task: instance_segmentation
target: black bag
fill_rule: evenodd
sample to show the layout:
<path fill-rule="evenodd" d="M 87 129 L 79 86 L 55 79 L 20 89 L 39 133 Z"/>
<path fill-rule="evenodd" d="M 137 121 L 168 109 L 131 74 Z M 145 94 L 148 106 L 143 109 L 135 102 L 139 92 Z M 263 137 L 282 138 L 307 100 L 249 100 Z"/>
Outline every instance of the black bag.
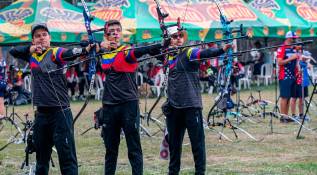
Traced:
<path fill-rule="evenodd" d="M 99 108 L 98 110 L 94 112 L 94 123 L 95 121 L 94 127 L 95 129 L 99 129 L 103 124 L 104 123 L 103 120 L 103 108 Z"/>
<path fill-rule="evenodd" d="M 170 105 L 168 100 L 164 102 L 161 108 L 164 115 L 167 116 L 171 114 L 171 109 L 172 111 L 171 106 L 172 105 Z"/>

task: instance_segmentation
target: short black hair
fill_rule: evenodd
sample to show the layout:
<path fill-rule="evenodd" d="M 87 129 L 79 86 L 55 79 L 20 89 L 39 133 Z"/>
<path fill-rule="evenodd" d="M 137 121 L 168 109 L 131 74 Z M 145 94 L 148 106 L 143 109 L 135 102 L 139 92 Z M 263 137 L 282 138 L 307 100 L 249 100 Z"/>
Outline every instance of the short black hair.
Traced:
<path fill-rule="evenodd" d="M 46 24 L 47 23 L 35 23 L 37 24 L 33 24 L 31 27 L 31 31 L 32 37 L 33 38 L 35 31 L 39 29 L 43 29 L 46 30 L 50 35 L 50 33 Z"/>
<path fill-rule="evenodd" d="M 104 28 L 105 28 L 106 31 L 108 27 L 111 26 L 115 25 L 119 25 L 122 30 L 122 26 L 120 21 L 116 20 L 110 20 L 108 21 L 107 21 Z"/>

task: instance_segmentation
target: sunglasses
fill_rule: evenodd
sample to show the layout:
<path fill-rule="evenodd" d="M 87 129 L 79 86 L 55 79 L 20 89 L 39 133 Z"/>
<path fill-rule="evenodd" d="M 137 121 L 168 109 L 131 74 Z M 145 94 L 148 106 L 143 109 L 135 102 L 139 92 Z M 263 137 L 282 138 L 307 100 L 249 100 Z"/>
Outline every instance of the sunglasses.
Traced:
<path fill-rule="evenodd" d="M 178 34 L 171 35 L 171 38 L 176 39 L 178 39 L 178 37 L 181 38 L 185 37 L 184 36 L 184 34 L 182 33 Z"/>

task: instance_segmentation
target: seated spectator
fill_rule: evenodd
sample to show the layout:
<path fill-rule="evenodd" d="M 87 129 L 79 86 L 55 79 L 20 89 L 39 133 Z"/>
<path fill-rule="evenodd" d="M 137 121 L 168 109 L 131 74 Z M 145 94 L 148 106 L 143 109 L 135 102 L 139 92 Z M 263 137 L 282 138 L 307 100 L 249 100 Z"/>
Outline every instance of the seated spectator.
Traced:
<path fill-rule="evenodd" d="M 84 63 L 79 64 L 74 68 L 76 68 L 75 72 L 76 71 L 78 78 L 78 84 L 79 94 L 78 99 L 81 100 L 85 100 L 84 91 L 85 91 L 85 87 L 87 87 L 89 86 L 85 84 L 88 84 L 87 79 L 85 76 L 89 73 L 87 73 L 88 71 L 88 63 L 86 62 L 82 62 Z M 82 58 L 80 59 L 84 59 L 86 58 Z"/>
<path fill-rule="evenodd" d="M 207 71 L 210 67 L 211 66 L 210 61 L 211 60 L 205 60 L 201 62 L 199 68 L 199 77 L 201 82 L 201 86 L 202 92 L 206 92 L 205 91 L 210 85 L 209 80 L 209 75 Z M 208 87 L 207 86 L 208 84 Z"/>
<path fill-rule="evenodd" d="M 158 85 L 159 83 L 156 77 L 158 75 L 160 74 L 158 73 L 163 73 L 163 70 L 161 65 L 155 64 L 154 66 L 154 64 L 150 62 L 149 64 L 148 62 L 148 68 L 147 73 L 146 73 L 148 78 L 147 83 L 153 86 L 154 85 Z"/>
<path fill-rule="evenodd" d="M 261 67 L 264 63 L 264 57 L 265 55 L 263 51 L 259 51 L 255 50 L 254 52 L 251 52 L 251 56 L 253 57 L 252 61 L 254 62 L 253 75 L 257 76 L 261 74 Z M 255 49 L 258 49 L 262 47 L 262 43 L 261 45 L 260 41 L 257 41 L 254 43 Z"/>
<path fill-rule="evenodd" d="M 237 58 L 234 58 L 233 65 L 233 70 L 230 80 L 231 85 L 233 89 L 233 93 L 231 94 L 234 94 L 236 90 L 235 89 L 239 86 L 238 82 L 239 84 L 239 79 L 243 77 L 244 77 L 245 73 L 245 71 L 243 65 L 239 62 Z"/>
<path fill-rule="evenodd" d="M 66 73 L 67 85 L 67 86 L 71 91 L 71 98 L 74 102 L 76 100 L 75 93 L 75 88 L 78 82 L 79 82 L 77 72 L 76 74 L 75 67 L 72 67 L 68 69 Z"/>
<path fill-rule="evenodd" d="M 164 82 L 161 82 L 165 80 L 163 78 L 162 80 L 161 74 L 164 74 L 163 70 L 163 66 L 162 64 L 159 64 L 155 65 L 155 67 L 152 75 L 151 76 L 152 81 L 154 78 L 154 86 L 158 86 Z"/>
<path fill-rule="evenodd" d="M 10 90 L 7 95 L 9 103 L 11 104 L 20 105 L 27 104 L 31 102 L 31 93 L 24 89 L 23 83 L 23 73 L 20 69 L 15 67 L 14 65 L 10 65 L 9 70 L 7 73 L 8 77 L 7 84 L 8 82 L 8 87 Z"/>

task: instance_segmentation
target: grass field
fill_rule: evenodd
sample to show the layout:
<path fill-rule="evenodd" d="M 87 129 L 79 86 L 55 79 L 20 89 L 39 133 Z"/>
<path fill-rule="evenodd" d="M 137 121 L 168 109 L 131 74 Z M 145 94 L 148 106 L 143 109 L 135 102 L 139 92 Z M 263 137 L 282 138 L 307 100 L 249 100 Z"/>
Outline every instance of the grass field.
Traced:
<path fill-rule="evenodd" d="M 303 174 L 312 175 L 317 174 L 317 136 L 316 132 L 312 132 L 305 129 L 302 132 L 303 139 L 296 139 L 296 134 L 300 125 L 294 124 L 281 124 L 278 119 L 273 118 L 273 126 L 276 133 L 270 134 L 269 121 L 270 117 L 262 118 L 254 116 L 251 121 L 261 121 L 256 123 L 253 123 L 247 120 L 239 126 L 247 131 L 257 138 L 263 140 L 259 142 L 254 141 L 241 132 L 237 131 L 238 137 L 237 141 L 229 128 L 224 128 L 224 134 L 235 141 L 231 142 L 225 140 L 219 141 L 217 132 L 207 129 L 205 130 L 206 140 L 207 166 L 207 174 L 266 174 L 286 175 L 291 174 Z M 77 122 L 75 128 L 76 141 L 78 162 L 80 166 L 79 171 L 81 175 L 88 175 L 103 174 L 103 166 L 105 149 L 100 134 L 100 130 L 92 130 L 83 136 L 79 136 L 84 130 L 93 125 L 92 114 L 101 105 L 100 101 L 91 101 Z M 167 174 L 168 161 L 159 159 L 159 148 L 162 137 L 162 133 L 160 133 L 152 138 L 142 134 L 142 145 L 144 157 L 144 174 Z M 12 145 L 0 152 L 0 174 L 7 175 L 21 173 L 20 166 L 24 159 L 24 144 Z M 185 136 L 183 148 L 181 174 L 194 174 L 194 165 L 188 137 Z M 122 137 L 117 169 L 117 173 L 122 175 L 131 174 L 131 170 L 127 156 L 127 150 L 124 137 Z M 267 88 L 262 88 L 262 98 L 267 100 L 274 101 L 274 91 L 272 86 Z M 204 107 L 203 114 L 207 115 L 209 109 L 213 103 L 213 98 L 204 93 L 203 98 Z M 32 107 L 29 105 L 16 108 L 17 113 L 21 116 L 26 113 L 33 115 Z M 310 113 L 312 120 L 306 127 L 317 128 L 316 112 L 316 108 L 311 108 Z M 0 145 L 5 144 L 7 139 L 4 135 L 12 133 L 13 128 L 5 128 L 0 134 Z M 56 167 L 49 170 L 51 175 L 59 174 L 58 159 L 54 152 L 52 157 L 55 161 Z M 71 106 L 74 114 L 76 114 L 83 104 L 82 102 L 73 102 Z M 246 101 L 251 92 L 244 90 L 241 94 L 242 101 Z M 140 105 L 141 111 L 144 111 L 145 100 L 141 98 Z M 154 99 L 147 100 L 147 111 L 154 102 Z M 159 106 L 154 112 L 154 116 L 160 113 Z M 267 111 L 272 111 L 272 103 L 267 109 Z M 253 96 L 258 97 L 257 92 L 253 91 Z M 29 157 L 34 161 L 34 153 Z M 150 125 L 149 129 L 154 130 L 154 126 Z M 235 119 L 231 119 L 233 123 L 236 124 Z M 219 132 L 221 127 L 215 127 Z"/>

